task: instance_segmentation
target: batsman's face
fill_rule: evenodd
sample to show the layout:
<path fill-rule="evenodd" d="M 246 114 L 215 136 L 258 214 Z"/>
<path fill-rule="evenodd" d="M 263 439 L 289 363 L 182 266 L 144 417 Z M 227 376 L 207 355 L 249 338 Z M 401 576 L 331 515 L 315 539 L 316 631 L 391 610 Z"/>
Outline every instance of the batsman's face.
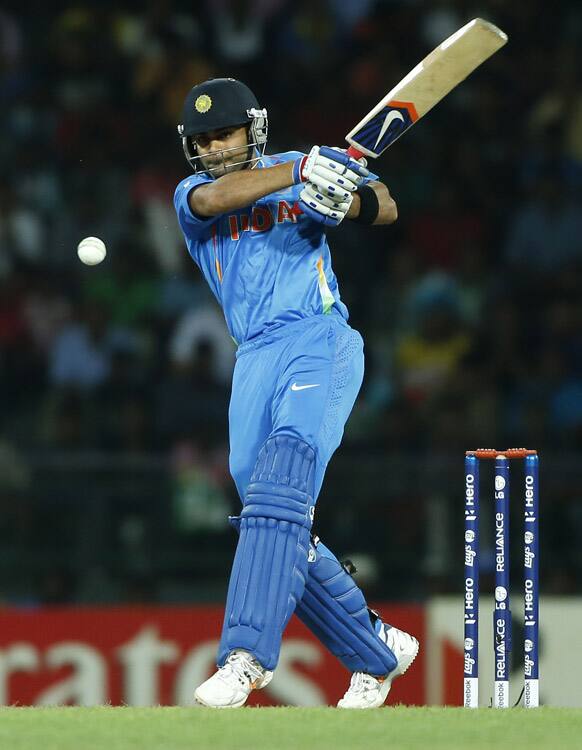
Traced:
<path fill-rule="evenodd" d="M 229 172 L 241 170 L 245 166 L 243 162 L 248 158 L 248 139 L 246 126 L 225 128 L 196 135 L 193 139 L 205 170 L 209 172 L 215 177 L 219 177 Z"/>

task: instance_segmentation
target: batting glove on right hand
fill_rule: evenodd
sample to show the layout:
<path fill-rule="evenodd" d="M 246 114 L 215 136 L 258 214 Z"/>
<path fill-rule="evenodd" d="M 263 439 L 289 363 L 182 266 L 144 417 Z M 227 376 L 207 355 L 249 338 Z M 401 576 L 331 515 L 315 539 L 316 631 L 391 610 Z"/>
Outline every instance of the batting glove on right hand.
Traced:
<path fill-rule="evenodd" d="M 369 172 L 364 165 L 350 158 L 345 151 L 335 148 L 314 146 L 308 155 L 300 158 L 295 163 L 293 173 L 295 184 L 308 181 L 312 183 L 329 198 L 339 202 L 345 201 L 348 195 L 356 191 L 363 183 Z"/>
<path fill-rule="evenodd" d="M 301 192 L 300 197 L 299 204 L 304 213 L 309 216 L 313 220 L 326 226 L 335 226 L 339 225 L 346 215 L 350 207 L 353 200 L 353 193 L 345 193 L 346 197 L 341 201 L 336 198 L 331 198 L 326 195 L 312 182 L 308 182 Z"/>

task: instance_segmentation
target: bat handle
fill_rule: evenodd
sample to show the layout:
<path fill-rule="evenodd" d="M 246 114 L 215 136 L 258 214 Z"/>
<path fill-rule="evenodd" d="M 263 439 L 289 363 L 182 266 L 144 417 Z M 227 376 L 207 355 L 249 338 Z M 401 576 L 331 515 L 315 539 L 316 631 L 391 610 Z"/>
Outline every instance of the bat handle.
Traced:
<path fill-rule="evenodd" d="M 352 159 L 357 160 L 363 157 L 365 155 L 364 154 L 351 145 L 347 150 L 346 154 L 352 158 Z"/>

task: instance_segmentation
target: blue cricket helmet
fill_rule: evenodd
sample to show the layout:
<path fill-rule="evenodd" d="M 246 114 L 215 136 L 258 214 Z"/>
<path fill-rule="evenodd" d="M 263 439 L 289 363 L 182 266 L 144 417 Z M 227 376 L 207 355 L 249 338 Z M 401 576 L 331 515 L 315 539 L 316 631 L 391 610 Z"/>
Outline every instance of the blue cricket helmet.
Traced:
<path fill-rule="evenodd" d="M 263 155 L 266 146 L 268 126 L 267 111 L 261 108 L 253 92 L 242 82 L 232 78 L 215 78 L 193 86 L 186 97 L 183 108 L 182 123 L 178 125 L 178 132 L 182 139 L 183 148 L 187 160 L 194 170 L 198 171 L 200 164 L 196 148 L 195 135 L 234 126 L 248 125 L 250 157 L 243 162 L 254 164 Z"/>

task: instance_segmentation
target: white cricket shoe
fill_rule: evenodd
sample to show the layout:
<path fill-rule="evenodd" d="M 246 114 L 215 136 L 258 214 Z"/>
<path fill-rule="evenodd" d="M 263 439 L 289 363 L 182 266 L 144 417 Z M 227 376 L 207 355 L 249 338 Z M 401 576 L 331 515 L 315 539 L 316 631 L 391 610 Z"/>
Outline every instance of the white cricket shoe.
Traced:
<path fill-rule="evenodd" d="M 207 707 L 218 708 L 238 708 L 244 704 L 252 690 L 265 687 L 271 680 L 273 676 L 273 672 L 264 669 L 249 652 L 242 650 L 234 650 L 228 657 L 225 664 L 213 675 L 196 689 L 194 696 L 195 702 Z"/>
<path fill-rule="evenodd" d="M 396 628 L 384 624 L 380 635 L 387 645 L 393 652 L 397 660 L 397 664 L 394 670 L 383 677 L 377 677 L 361 672 L 357 672 L 352 675 L 350 685 L 344 696 L 337 704 L 338 708 L 353 709 L 365 709 L 379 707 L 383 705 L 389 693 L 393 679 L 405 673 L 419 652 L 419 643 L 417 639 L 407 633 Z"/>

